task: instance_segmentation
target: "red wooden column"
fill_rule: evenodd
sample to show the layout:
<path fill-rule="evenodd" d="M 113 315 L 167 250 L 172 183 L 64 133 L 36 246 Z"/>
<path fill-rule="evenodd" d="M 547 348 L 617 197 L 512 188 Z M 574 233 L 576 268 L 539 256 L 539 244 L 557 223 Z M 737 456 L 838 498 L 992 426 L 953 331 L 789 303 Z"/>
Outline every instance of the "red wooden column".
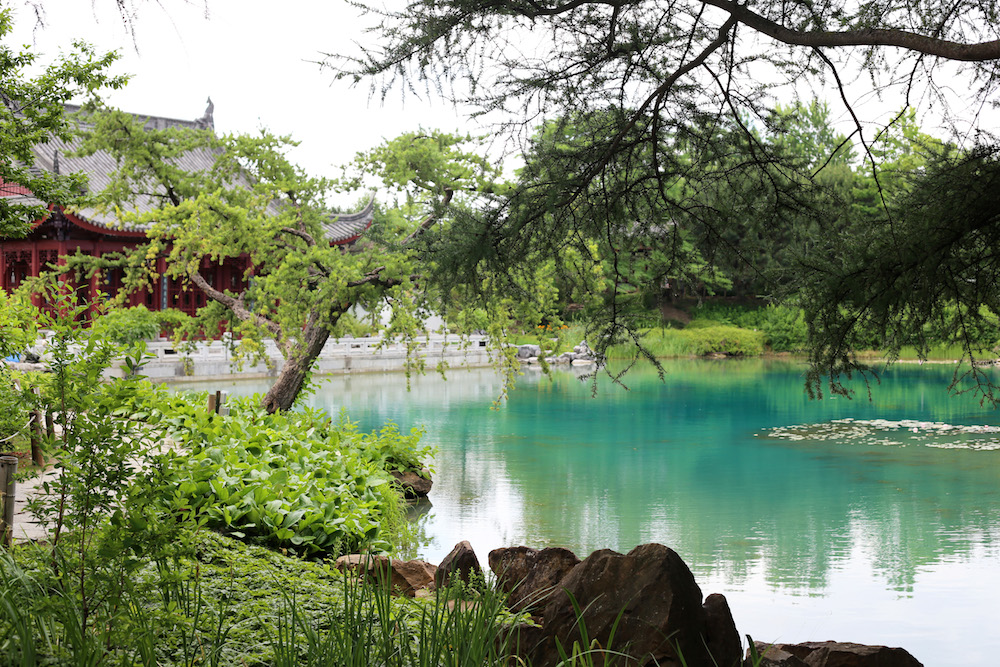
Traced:
<path fill-rule="evenodd" d="M 166 259 L 160 256 L 156 261 L 156 271 L 159 277 L 157 283 L 154 287 L 154 292 L 155 298 L 154 300 L 155 310 L 165 310 L 170 307 L 167 297 L 167 284 L 168 280 L 165 275 L 166 271 Z"/>

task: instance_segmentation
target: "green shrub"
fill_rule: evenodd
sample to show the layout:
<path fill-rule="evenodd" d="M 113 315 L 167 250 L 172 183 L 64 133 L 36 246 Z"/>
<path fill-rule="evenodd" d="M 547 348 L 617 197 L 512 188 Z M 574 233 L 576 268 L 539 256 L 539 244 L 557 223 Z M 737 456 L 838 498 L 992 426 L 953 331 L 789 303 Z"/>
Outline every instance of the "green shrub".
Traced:
<path fill-rule="evenodd" d="M 675 333 L 688 340 L 690 354 L 697 356 L 702 356 L 714 354 L 724 354 L 732 356 L 758 356 L 763 353 L 765 338 L 763 332 L 755 331 L 729 326 L 717 326 L 692 330 L 684 329 Z"/>
<path fill-rule="evenodd" d="M 804 317 L 804 311 L 798 308 L 778 305 L 770 305 L 752 312 L 753 318 L 747 317 L 738 321 L 738 325 L 747 328 L 757 328 L 765 333 L 765 344 L 774 351 L 796 351 L 805 349 L 807 341 L 808 332 Z"/>
<path fill-rule="evenodd" d="M 956 305 L 951 304 L 942 308 L 941 316 L 936 320 L 927 323 L 924 328 L 924 333 L 931 344 L 963 344 L 967 341 L 973 348 L 989 350 L 1000 342 L 1000 323 L 997 316 L 984 306 L 972 316 L 965 312 L 961 312 Z"/>
<path fill-rule="evenodd" d="M 13 451 L 12 442 L 16 434 L 22 431 L 28 422 L 28 413 L 21 393 L 14 388 L 14 373 L 0 365 L 0 451 Z"/>
<path fill-rule="evenodd" d="M 699 320 L 709 321 L 724 325 L 738 326 L 737 320 L 750 309 L 745 306 L 736 306 L 726 303 L 711 301 L 707 301 L 691 309 L 692 322 Z"/>
<path fill-rule="evenodd" d="M 715 327 L 722 325 L 731 326 L 735 326 L 730 321 L 717 320 L 703 317 L 699 317 L 693 319 L 682 328 L 687 329 L 701 329 Z"/>
<path fill-rule="evenodd" d="M 18 293 L 10 295 L 4 290 L 0 288 L 0 359 L 13 355 L 18 355 L 22 353 L 35 341 L 37 333 L 38 312 L 26 295 Z"/>
<path fill-rule="evenodd" d="M 658 328 L 643 333 L 642 344 L 650 354 L 658 358 L 690 356 L 703 356 L 713 354 L 725 354 L 733 356 L 757 356 L 763 353 L 764 345 L 764 336 L 762 332 L 743 329 L 735 327 L 706 324 L 692 328 L 688 327 L 682 330 Z M 608 350 L 608 358 L 613 359 L 633 358 L 637 351 L 633 344 L 622 344 L 614 346 Z"/>
<path fill-rule="evenodd" d="M 702 328 L 721 325 L 731 326 L 764 332 L 764 345 L 776 352 L 805 350 L 807 339 L 807 328 L 804 317 L 804 312 L 799 308 L 791 306 L 771 304 L 761 307 L 736 306 L 727 304 L 708 303 L 693 309 L 694 319 L 686 328 Z"/>
<path fill-rule="evenodd" d="M 335 424 L 325 412 L 312 410 L 270 414 L 260 407 L 260 396 L 232 402 L 230 416 L 218 416 L 180 398 L 163 416 L 185 453 L 175 454 L 170 466 L 174 472 L 163 490 L 163 499 L 172 511 L 203 515 L 210 526 L 238 537 L 250 537 L 303 554 L 335 556 L 367 548 L 388 549 L 385 531 L 404 524 L 402 500 L 388 470 L 416 467 L 430 454 L 430 447 L 419 447 L 420 430 L 404 435 L 392 423 L 371 434 L 358 433 L 356 425 L 343 417 Z"/>
<path fill-rule="evenodd" d="M 147 310 L 142 304 L 131 308 L 112 309 L 96 318 L 92 324 L 92 333 L 118 344 L 129 345 L 144 340 L 150 340 L 160 336 L 161 324 L 158 313 Z"/>

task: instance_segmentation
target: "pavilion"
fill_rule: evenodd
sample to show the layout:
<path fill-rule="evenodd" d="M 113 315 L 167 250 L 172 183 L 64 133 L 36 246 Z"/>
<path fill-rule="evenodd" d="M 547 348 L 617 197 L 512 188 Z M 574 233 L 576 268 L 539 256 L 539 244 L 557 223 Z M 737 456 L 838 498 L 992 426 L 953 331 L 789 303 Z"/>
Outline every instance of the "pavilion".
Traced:
<path fill-rule="evenodd" d="M 47 202 L 50 213 L 46 219 L 35 221 L 26 237 L 17 239 L 0 237 L 0 287 L 10 292 L 29 277 L 37 276 L 50 265 L 58 265 L 64 256 L 80 253 L 97 257 L 131 248 L 145 242 L 144 228 L 123 226 L 113 215 L 91 208 L 69 211 L 54 203 Z M 82 172 L 88 176 L 90 191 L 99 191 L 108 184 L 116 166 L 114 159 L 102 151 L 85 157 L 73 157 L 76 146 L 54 139 L 36 147 L 34 169 L 56 174 Z M 180 280 L 165 277 L 165 258 L 157 258 L 156 273 L 162 277 L 154 290 L 127 295 L 127 305 L 144 305 L 151 310 L 178 309 L 192 315 L 206 303 L 206 297 L 199 289 Z M 350 246 L 373 224 L 373 200 L 361 211 L 333 216 L 325 228 L 327 239 L 331 244 Z M 204 260 L 201 274 L 216 288 L 238 289 L 244 284 L 249 266 L 248 258 L 236 258 L 214 265 Z M 117 269 L 91 278 L 88 284 L 74 284 L 81 299 L 88 303 L 96 303 L 107 296 L 117 294 L 121 287 L 121 275 Z M 209 107 L 201 118 L 191 121 L 135 114 L 149 129 L 175 128 L 214 129 L 213 106 L 209 99 Z M 188 170 L 212 168 L 212 156 L 208 153 L 193 151 L 181 157 L 179 166 Z M 31 192 L 16 184 L 0 182 L 0 197 L 18 198 L 27 203 L 34 199 Z M 156 207 L 155 198 L 145 195 L 136 198 L 135 207 L 140 214 Z M 79 107 L 67 105 L 67 114 L 78 111 Z"/>

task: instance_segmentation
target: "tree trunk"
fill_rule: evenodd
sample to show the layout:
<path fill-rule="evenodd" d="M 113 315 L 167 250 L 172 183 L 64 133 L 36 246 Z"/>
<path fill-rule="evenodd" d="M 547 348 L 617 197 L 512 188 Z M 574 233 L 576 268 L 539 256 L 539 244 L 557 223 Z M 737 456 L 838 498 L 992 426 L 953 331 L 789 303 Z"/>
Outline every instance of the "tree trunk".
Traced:
<path fill-rule="evenodd" d="M 302 388 L 308 375 L 329 337 L 329 331 L 324 326 L 308 326 L 305 332 L 306 344 L 300 353 L 287 358 L 276 381 L 262 400 L 263 407 L 270 413 L 287 410 L 291 407 Z"/>

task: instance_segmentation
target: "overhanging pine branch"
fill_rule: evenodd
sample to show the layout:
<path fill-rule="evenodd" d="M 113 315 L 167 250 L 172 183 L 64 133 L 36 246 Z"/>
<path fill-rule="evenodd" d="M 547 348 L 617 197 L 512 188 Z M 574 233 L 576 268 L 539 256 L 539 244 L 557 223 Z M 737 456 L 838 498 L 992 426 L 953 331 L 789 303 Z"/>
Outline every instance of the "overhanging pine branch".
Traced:
<path fill-rule="evenodd" d="M 800 31 L 789 28 L 767 18 L 732 0 L 701 0 L 706 4 L 724 10 L 741 23 L 780 42 L 787 44 L 814 47 L 892 46 L 924 54 L 958 61 L 979 62 L 1000 59 L 1000 40 L 968 44 L 922 35 L 904 30 L 881 28 L 866 28 L 838 31 Z"/>

